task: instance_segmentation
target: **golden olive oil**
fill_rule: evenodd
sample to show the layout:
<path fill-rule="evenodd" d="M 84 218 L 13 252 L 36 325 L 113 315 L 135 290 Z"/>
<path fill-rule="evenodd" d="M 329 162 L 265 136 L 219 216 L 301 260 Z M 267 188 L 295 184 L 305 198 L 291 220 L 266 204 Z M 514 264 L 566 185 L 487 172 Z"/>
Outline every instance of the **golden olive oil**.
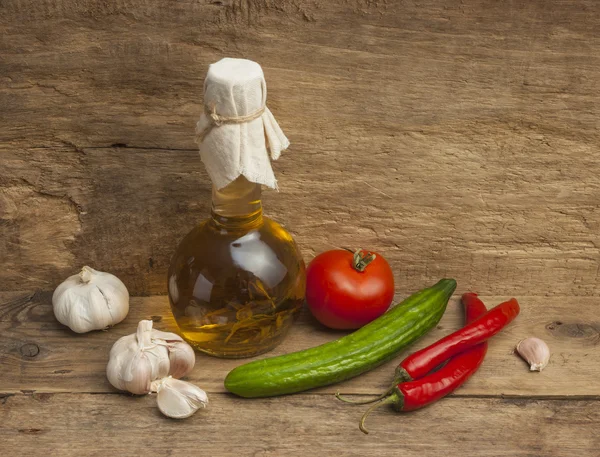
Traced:
<path fill-rule="evenodd" d="M 288 331 L 304 300 L 305 284 L 305 266 L 293 238 L 281 225 L 263 216 L 260 198 L 260 186 L 241 177 L 221 190 L 213 189 L 213 201 L 211 217 L 194 228 L 182 241 L 174 254 L 169 271 L 169 297 L 174 316 L 183 337 L 196 349 L 215 356 L 232 358 L 253 356 L 267 351 L 279 344 Z"/>

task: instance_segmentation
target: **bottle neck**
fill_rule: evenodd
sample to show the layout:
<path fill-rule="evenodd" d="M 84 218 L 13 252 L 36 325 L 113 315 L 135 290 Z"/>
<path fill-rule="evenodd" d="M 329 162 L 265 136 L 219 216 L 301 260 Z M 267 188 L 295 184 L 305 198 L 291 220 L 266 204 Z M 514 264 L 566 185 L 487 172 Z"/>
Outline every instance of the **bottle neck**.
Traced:
<path fill-rule="evenodd" d="M 213 186 L 212 195 L 212 205 L 211 214 L 212 222 L 218 227 L 225 229 L 251 229 L 262 224 L 261 185 L 248 181 L 245 177 L 241 176 L 225 187 L 219 190 Z"/>

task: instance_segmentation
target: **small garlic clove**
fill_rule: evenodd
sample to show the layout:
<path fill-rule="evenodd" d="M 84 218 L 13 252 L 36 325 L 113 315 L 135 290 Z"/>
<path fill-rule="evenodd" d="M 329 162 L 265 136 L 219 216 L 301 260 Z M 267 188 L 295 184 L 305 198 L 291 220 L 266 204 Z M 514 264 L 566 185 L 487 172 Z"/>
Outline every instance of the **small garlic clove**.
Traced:
<path fill-rule="evenodd" d="M 550 351 L 548 346 L 542 339 L 531 337 L 520 341 L 516 348 L 517 352 L 523 359 L 529 363 L 530 367 L 530 371 L 542 371 L 548 364 L 550 356 Z"/>
<path fill-rule="evenodd" d="M 195 352 L 191 346 L 184 342 L 173 342 L 168 344 L 168 347 L 170 363 L 169 375 L 178 379 L 183 377 L 190 373 L 194 367 L 195 363 Z"/>
<path fill-rule="evenodd" d="M 124 389 L 134 394 L 140 395 L 149 393 L 151 391 L 152 373 L 152 364 L 143 350 L 140 350 L 133 358 L 128 361 L 123 368 L 122 383 Z"/>
<path fill-rule="evenodd" d="M 152 390 L 158 391 L 157 398 L 157 404 L 160 410 L 165 416 L 176 419 L 181 419 L 189 417 L 195 413 L 198 409 L 206 407 L 208 403 L 207 393 L 191 383 L 179 380 L 171 377 L 168 377 L 152 383 Z"/>
<path fill-rule="evenodd" d="M 128 362 L 129 358 L 134 356 L 137 349 L 137 341 L 135 333 L 122 337 L 113 344 L 110 353 L 106 371 L 107 377 L 110 383 L 116 388 L 120 390 L 126 390 L 125 388 L 122 374 L 124 365 Z"/>
<path fill-rule="evenodd" d="M 162 374 L 162 376 L 157 376 L 157 379 L 165 377 L 168 375 L 178 379 L 190 373 L 194 367 L 195 361 L 195 353 L 192 347 L 187 343 L 178 335 L 173 333 L 160 331 L 153 328 L 152 333 L 152 341 L 157 345 L 162 346 L 168 350 L 168 354 L 170 365 L 167 369 L 167 373 Z"/>

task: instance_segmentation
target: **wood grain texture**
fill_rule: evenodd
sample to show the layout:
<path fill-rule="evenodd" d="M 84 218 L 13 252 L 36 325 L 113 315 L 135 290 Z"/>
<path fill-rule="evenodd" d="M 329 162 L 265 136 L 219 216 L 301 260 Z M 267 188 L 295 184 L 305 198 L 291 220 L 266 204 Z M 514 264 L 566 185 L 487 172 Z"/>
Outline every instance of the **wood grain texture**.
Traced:
<path fill-rule="evenodd" d="M 341 404 L 332 396 L 302 395 L 263 400 L 244 400 L 221 394 L 210 394 L 208 408 L 183 421 L 168 420 L 159 414 L 152 396 L 137 398 L 121 395 L 57 394 L 18 395 L 0 400 L 0 443 L 7 456 L 103 456 L 112 454 L 124 457 L 145 455 L 168 456 L 208 455 L 213 456 L 310 456 L 318 449 L 319 455 L 370 456 L 394 456 L 455 455 L 458 448 L 462 456 L 553 457 L 596 457 L 600 442 L 597 430 L 600 425 L 600 411 L 597 400 L 567 401 L 563 400 L 449 399 L 417 412 L 402 415 L 384 408 L 371 416 L 368 425 L 372 433 L 366 436 L 358 430 L 357 422 L 364 407 Z"/>
<path fill-rule="evenodd" d="M 269 104 L 293 145 L 275 166 L 281 193 L 265 192 L 265 211 L 288 227 L 295 236 L 307 260 L 320 251 L 337 246 L 368 247 L 385 255 L 394 268 L 399 293 L 409 293 L 444 276 L 455 276 L 461 286 L 490 295 L 554 295 L 599 296 L 600 286 L 600 135 L 598 95 L 600 86 L 600 3 L 594 1 L 460 2 L 265 0 L 176 0 L 165 9 L 163 1 L 7 0 L 0 2 L 0 165 L 0 290 L 51 289 L 85 263 L 121 276 L 133 295 L 166 293 L 166 266 L 179 239 L 208 214 L 209 182 L 192 143 L 194 123 L 201 111 L 202 81 L 208 64 L 226 55 L 255 59 L 263 65 L 269 86 Z"/>
<path fill-rule="evenodd" d="M 520 297 L 522 312 L 513 324 L 491 340 L 486 360 L 481 368 L 457 394 L 468 395 L 536 397 L 561 396 L 600 396 L 600 384 L 596 381 L 600 375 L 600 327 L 597 298 Z M 154 319 L 157 329 L 176 331 L 167 299 L 163 297 L 133 298 L 129 316 L 122 323 L 107 331 L 77 335 L 57 322 L 52 313 L 49 293 L 33 294 L 3 294 L 0 310 L 0 393 L 12 393 L 24 391 L 49 392 L 83 392 L 106 393 L 115 392 L 106 379 L 105 370 L 111 345 L 120 337 L 134 332 L 140 319 Z M 305 311 L 284 342 L 265 357 L 299 350 L 325 343 L 342 335 L 322 327 Z M 349 393 L 374 394 L 384 391 L 392 380 L 394 368 L 402 358 L 402 353 L 396 359 L 354 379 L 313 391 L 330 395 L 338 390 Z M 230 370 L 248 360 L 225 360 L 198 354 L 195 369 L 188 378 L 209 392 L 224 392 L 223 379 Z M 542 373 L 529 373 L 527 364 L 512 352 L 518 341 L 529 336 L 540 336 L 550 345 L 552 355 L 549 365 Z M 439 326 L 405 351 L 404 356 L 463 326 L 463 311 L 458 299 L 453 299 Z M 507 297 L 482 297 L 490 307 Z"/>
<path fill-rule="evenodd" d="M 341 1 L 289 0 L 153 0 L 1 0 L 0 5 L 0 417 L 0 456 L 208 455 L 297 456 L 311 455 L 378 456 L 594 456 L 598 454 L 599 344 L 600 246 L 600 105 L 600 3 L 593 0 L 533 0 L 529 2 L 349 0 Z M 263 66 L 269 86 L 269 104 L 293 145 L 275 165 L 281 193 L 264 192 L 265 211 L 293 232 L 307 261 L 323 249 L 366 246 L 386 256 L 395 271 L 397 300 L 446 276 L 457 278 L 460 292 L 478 290 L 489 305 L 515 294 L 523 307 L 520 317 L 493 340 L 481 370 L 450 398 L 408 416 L 382 410 L 369 420 L 373 435 L 361 435 L 355 426 L 362 409 L 337 403 L 331 393 L 375 394 L 388 386 L 396 360 L 346 383 L 281 398 L 245 401 L 223 393 L 222 379 L 230 369 L 246 361 L 222 360 L 200 355 L 190 379 L 210 392 L 210 408 L 183 422 L 162 418 L 151 396 L 136 398 L 114 392 L 104 375 L 109 349 L 116 338 L 133 332 L 139 319 L 152 318 L 159 329 L 175 330 L 166 297 L 133 298 L 128 319 L 109 331 L 77 336 L 56 322 L 51 312 L 51 290 L 84 264 L 119 275 L 134 295 L 165 294 L 168 259 L 182 236 L 209 213 L 210 184 L 192 141 L 195 122 L 202 108 L 202 83 L 208 64 L 226 56 L 253 58 Z M 318 326 L 305 311 L 287 339 L 269 356 L 314 346 L 340 336 Z M 525 336 L 540 336 L 549 343 L 553 356 L 544 373 L 532 373 L 511 350 Z M 462 312 L 455 298 L 439 326 L 408 350 L 418 349 L 462 325 Z"/>

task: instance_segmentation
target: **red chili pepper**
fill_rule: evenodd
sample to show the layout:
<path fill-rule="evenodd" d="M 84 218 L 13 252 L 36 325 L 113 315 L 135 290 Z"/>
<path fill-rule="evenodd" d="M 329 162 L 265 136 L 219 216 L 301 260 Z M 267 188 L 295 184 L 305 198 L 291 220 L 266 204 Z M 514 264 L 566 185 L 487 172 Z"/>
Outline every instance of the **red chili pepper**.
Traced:
<path fill-rule="evenodd" d="M 487 352 L 488 345 L 485 341 L 451 358 L 441 369 L 414 381 L 399 383 L 397 387 L 402 395 L 402 402 L 401 411 L 410 411 L 421 408 L 442 398 L 451 393 L 469 379 L 471 375 L 477 371 Z M 467 325 L 486 313 L 487 309 L 482 301 L 473 293 L 463 294 L 462 301 L 465 307 Z"/>
<path fill-rule="evenodd" d="M 500 331 L 520 313 L 520 306 L 515 298 L 502 303 L 459 330 L 443 338 L 429 346 L 412 354 L 402 361 L 396 371 L 396 382 L 402 382 L 420 378 L 451 357 L 485 341 Z M 467 301 L 472 301 L 474 294 L 465 294 Z"/>
<path fill-rule="evenodd" d="M 481 343 L 453 357 L 440 369 L 420 379 L 395 385 L 385 393 L 377 398 L 366 402 L 356 402 L 360 404 L 369 403 L 379 400 L 375 405 L 368 409 L 361 419 L 359 427 L 365 433 L 369 433 L 364 426 L 364 422 L 368 415 L 376 408 L 384 404 L 392 403 L 397 411 L 411 411 L 423 407 L 440 399 L 452 392 L 466 381 L 478 368 L 481 364 L 487 351 L 487 343 Z M 486 308 L 482 301 L 478 299 L 476 294 L 465 294 L 462 299 L 465 307 L 467 325 L 486 313 Z M 337 395 L 340 400 L 346 400 Z"/>

